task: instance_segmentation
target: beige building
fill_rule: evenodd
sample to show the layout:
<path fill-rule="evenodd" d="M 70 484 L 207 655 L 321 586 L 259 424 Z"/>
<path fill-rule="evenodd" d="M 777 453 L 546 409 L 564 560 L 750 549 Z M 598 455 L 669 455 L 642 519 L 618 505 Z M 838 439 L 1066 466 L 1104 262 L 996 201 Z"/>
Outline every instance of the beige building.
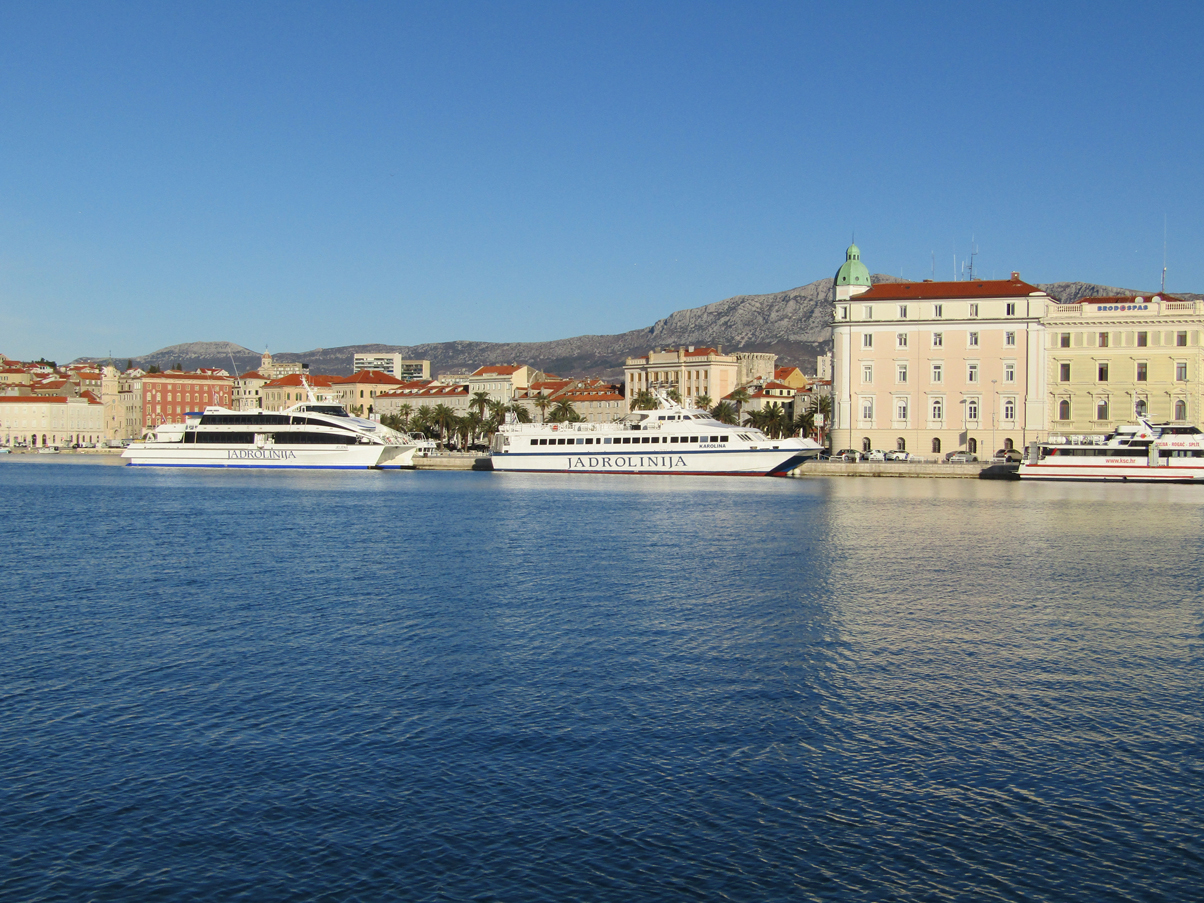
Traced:
<path fill-rule="evenodd" d="M 402 380 L 378 370 L 360 370 L 348 377 L 337 377 L 332 380 L 332 388 L 337 391 L 340 402 L 348 412 L 361 416 L 381 413 L 376 407 L 376 399 L 378 395 L 396 391 L 404 384 Z"/>
<path fill-rule="evenodd" d="M 1204 336 L 1204 303 L 1155 293 L 1147 296 L 1086 298 L 1074 304 L 1053 304 L 1045 321 L 1050 430 L 1059 434 L 1104 433 L 1139 416 L 1158 422 L 1203 423 L 1201 390 L 1202 340 Z"/>
<path fill-rule="evenodd" d="M 1047 391 L 1044 362 L 1045 330 L 1042 319 L 1053 302 L 1044 292 L 1013 274 L 1009 280 L 872 284 L 855 245 L 850 247 L 836 279 L 833 310 L 833 425 L 830 437 L 834 448 L 905 450 L 931 456 L 962 449 L 983 457 L 1000 448 L 1019 448 L 1045 435 Z"/>
<path fill-rule="evenodd" d="M 102 443 L 104 436 L 104 406 L 91 392 L 78 397 L 56 396 L 0 396 L 0 435 L 5 446 L 22 445 L 38 447 Z"/>
<path fill-rule="evenodd" d="M 523 392 L 545 375 L 530 365 L 490 365 L 481 367 L 472 373 L 467 382 L 470 396 L 480 392 L 486 392 L 491 399 L 507 404 L 511 403 L 517 395 Z"/>
<path fill-rule="evenodd" d="M 625 397 L 629 406 L 639 392 L 655 390 L 677 390 L 684 402 L 692 404 L 700 396 L 708 396 L 714 403 L 757 375 L 772 379 L 776 355 L 756 353 L 723 354 L 719 348 L 688 346 L 674 349 L 657 349 L 642 357 L 625 359 L 624 368 Z"/>

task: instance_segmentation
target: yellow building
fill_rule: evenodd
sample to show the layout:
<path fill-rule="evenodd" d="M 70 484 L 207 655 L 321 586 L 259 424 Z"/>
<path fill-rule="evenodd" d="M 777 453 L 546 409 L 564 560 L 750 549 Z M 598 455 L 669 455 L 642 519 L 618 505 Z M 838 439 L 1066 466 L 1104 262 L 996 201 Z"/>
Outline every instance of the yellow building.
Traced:
<path fill-rule="evenodd" d="M 1181 300 L 1168 295 L 1152 294 L 1148 296 L 1086 298 L 1076 303 L 1051 305 L 1046 321 L 1050 432 L 1062 434 L 1104 433 L 1141 415 L 1157 422 L 1201 423 L 1201 338 L 1204 333 L 1204 302 Z"/>

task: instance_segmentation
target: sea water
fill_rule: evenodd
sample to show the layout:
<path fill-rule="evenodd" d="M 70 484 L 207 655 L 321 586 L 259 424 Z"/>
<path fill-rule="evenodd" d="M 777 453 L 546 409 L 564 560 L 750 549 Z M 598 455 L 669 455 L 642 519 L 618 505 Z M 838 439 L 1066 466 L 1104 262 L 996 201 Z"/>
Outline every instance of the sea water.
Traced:
<path fill-rule="evenodd" d="M 0 898 L 7 900 L 859 900 L 1189 901 L 1204 898 L 1204 487 L 1059 485 L 908 479 L 775 479 L 399 472 L 181 472 L 27 456 L 0 462 Z"/>

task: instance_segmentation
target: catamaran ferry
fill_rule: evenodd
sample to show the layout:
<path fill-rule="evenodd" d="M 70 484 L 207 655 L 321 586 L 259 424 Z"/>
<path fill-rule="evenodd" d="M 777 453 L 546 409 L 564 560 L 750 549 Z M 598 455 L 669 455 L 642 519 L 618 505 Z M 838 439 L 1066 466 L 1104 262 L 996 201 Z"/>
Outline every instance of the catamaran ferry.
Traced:
<path fill-rule="evenodd" d="M 1153 424 L 1146 420 L 1139 420 L 1138 424 L 1121 426 L 1105 437 L 1059 437 L 1031 445 L 1028 455 L 1020 465 L 1018 474 L 1021 479 L 1052 480 L 1175 482 L 1204 481 L 1204 434 L 1195 426 Z"/>
<path fill-rule="evenodd" d="M 611 423 L 504 424 L 494 438 L 491 458 L 494 471 L 594 473 L 647 473 L 713 475 L 784 475 L 805 461 L 818 455 L 822 447 L 813 440 L 799 438 L 771 439 L 758 429 L 721 423 L 705 411 L 685 408 L 660 395 L 656 410 L 637 411 Z"/>
<path fill-rule="evenodd" d="M 412 439 L 378 423 L 349 415 L 341 405 L 313 400 L 274 413 L 261 410 L 235 411 L 213 405 L 198 413 L 189 413 L 184 424 L 163 424 L 150 431 L 142 441 L 132 443 L 122 455 L 129 465 L 144 466 L 252 468 L 351 469 L 413 466 L 413 456 L 419 445 Z"/>

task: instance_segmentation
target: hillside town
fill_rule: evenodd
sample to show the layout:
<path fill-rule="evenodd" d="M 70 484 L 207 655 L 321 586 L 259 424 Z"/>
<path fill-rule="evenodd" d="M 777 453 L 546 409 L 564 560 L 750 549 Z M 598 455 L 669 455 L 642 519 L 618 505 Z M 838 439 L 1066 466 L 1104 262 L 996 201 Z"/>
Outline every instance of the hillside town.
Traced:
<path fill-rule="evenodd" d="M 350 375 L 313 374 L 302 362 L 274 360 L 266 351 L 257 369 L 235 375 L 224 369 L 140 368 L 106 360 L 58 366 L 52 361 L 16 361 L 0 355 L 0 444 L 7 448 L 120 446 L 163 424 L 184 423 L 189 414 L 215 405 L 238 411 L 282 411 L 318 392 L 356 414 L 408 432 L 422 433 L 452 448 L 481 447 L 508 416 L 524 422 L 608 422 L 654 406 L 656 394 L 708 411 L 720 422 L 755 426 L 772 436 L 804 435 L 837 448 L 931 456 L 1017 449 L 1055 434 L 1102 435 L 1137 418 L 1198 425 L 1202 401 L 1201 366 L 1204 303 L 1160 292 L 1122 297 L 1087 297 L 1065 305 L 1013 272 L 1009 279 L 874 283 L 854 244 L 836 274 L 831 301 L 832 347 L 811 373 L 778 362 L 777 354 L 761 351 L 724 352 L 722 344 L 658 347 L 624 361 L 622 379 L 560 376 L 521 362 L 493 363 L 468 372 L 432 373 L 430 360 L 406 360 L 399 354 L 354 354 Z"/>

